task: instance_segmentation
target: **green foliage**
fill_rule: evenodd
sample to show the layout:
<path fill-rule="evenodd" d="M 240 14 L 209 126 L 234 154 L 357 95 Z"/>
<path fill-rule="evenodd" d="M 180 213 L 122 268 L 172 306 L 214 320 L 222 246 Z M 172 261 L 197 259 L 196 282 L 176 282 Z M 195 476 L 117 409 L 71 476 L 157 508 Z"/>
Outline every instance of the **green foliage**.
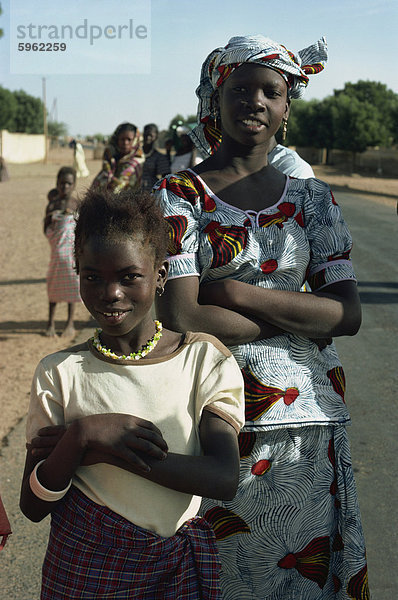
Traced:
<path fill-rule="evenodd" d="M 289 125 L 287 142 L 291 145 L 310 146 L 321 148 L 346 150 L 353 152 L 363 152 L 367 147 L 379 145 L 389 146 L 397 141 L 398 133 L 397 129 L 398 121 L 398 95 L 379 82 L 365 81 L 359 81 L 355 84 L 347 82 L 343 90 L 335 90 L 334 95 L 328 97 L 321 101 L 293 101 Z"/>
<path fill-rule="evenodd" d="M 4 32 L 2 28 L 0 28 L 0 38 L 3 37 Z M 1 3 L 0 5 L 0 15 L 1 15 L 3 11 L 2 10 Z"/>
<path fill-rule="evenodd" d="M 31 96 L 22 90 L 12 92 L 4 88 L 0 87 L 0 129 L 6 129 L 11 132 L 34 133 L 43 133 L 43 102 L 38 98 Z"/>
<path fill-rule="evenodd" d="M 368 146 L 374 146 L 383 142 L 385 132 L 382 127 L 379 119 L 372 106 L 367 102 L 362 102 L 357 98 L 341 94 L 334 97 L 331 103 L 331 108 L 332 122 L 335 139 L 333 147 L 353 152 L 364 152 Z"/>
<path fill-rule="evenodd" d="M 38 98 L 31 96 L 22 90 L 14 92 L 18 105 L 16 114 L 14 120 L 14 127 L 13 131 L 35 134 L 43 133 L 43 102 Z"/>
<path fill-rule="evenodd" d="M 48 130 L 48 135 L 55 138 L 64 137 L 68 135 L 68 129 L 67 125 L 63 122 L 51 121 L 49 121 L 47 126 Z"/>
<path fill-rule="evenodd" d="M 6 129 L 11 131 L 14 125 L 14 120 L 17 110 L 17 100 L 12 92 L 0 86 L 0 129 Z"/>
<path fill-rule="evenodd" d="M 170 122 L 168 130 L 171 135 L 174 133 L 175 129 L 179 126 L 184 126 L 184 125 L 192 129 L 195 124 L 196 126 L 196 115 L 189 115 L 186 117 L 180 114 L 177 114 Z"/>

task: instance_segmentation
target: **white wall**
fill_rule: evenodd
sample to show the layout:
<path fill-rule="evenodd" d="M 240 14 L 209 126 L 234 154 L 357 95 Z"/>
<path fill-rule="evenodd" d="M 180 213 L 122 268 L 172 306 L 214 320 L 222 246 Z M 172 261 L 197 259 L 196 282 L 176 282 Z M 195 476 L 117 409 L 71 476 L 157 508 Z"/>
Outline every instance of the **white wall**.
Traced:
<path fill-rule="evenodd" d="M 10 133 L 6 130 L 0 130 L 0 152 L 5 161 L 11 163 L 29 163 L 42 161 L 45 157 L 45 136 L 41 134 Z"/>

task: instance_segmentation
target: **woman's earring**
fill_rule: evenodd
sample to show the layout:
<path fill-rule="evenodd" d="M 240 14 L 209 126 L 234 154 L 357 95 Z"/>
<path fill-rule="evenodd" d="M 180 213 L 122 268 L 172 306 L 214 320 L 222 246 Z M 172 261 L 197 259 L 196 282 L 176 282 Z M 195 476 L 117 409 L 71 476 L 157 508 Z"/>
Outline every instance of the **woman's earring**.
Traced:
<path fill-rule="evenodd" d="M 285 141 L 287 136 L 287 127 L 288 119 L 284 118 L 282 120 L 282 141 Z"/>
<path fill-rule="evenodd" d="M 218 129 L 218 112 L 216 108 L 214 108 L 212 114 L 214 122 L 214 128 L 217 129 Z"/>
<path fill-rule="evenodd" d="M 162 286 L 156 289 L 157 296 L 158 295 L 160 298 L 163 295 L 165 290 L 163 286 Z"/>

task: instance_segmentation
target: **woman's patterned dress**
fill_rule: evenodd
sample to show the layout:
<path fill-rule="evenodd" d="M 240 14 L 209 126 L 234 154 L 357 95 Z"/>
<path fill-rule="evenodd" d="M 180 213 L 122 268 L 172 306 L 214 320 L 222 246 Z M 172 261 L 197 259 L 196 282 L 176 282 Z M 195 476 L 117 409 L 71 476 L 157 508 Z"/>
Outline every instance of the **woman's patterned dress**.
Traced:
<path fill-rule="evenodd" d="M 369 596 L 364 541 L 345 425 L 350 421 L 344 399 L 345 383 L 343 370 L 333 344 L 320 351 L 317 345 L 307 338 L 286 333 L 272 338 L 230 348 L 242 370 L 246 391 L 246 424 L 239 437 L 241 461 L 240 483 L 235 500 L 226 502 L 204 499 L 201 509 L 215 530 L 223 567 L 221 578 L 225 600 L 295 600 L 344 599 L 367 600 Z M 298 292 L 306 280 L 314 291 L 338 281 L 355 279 L 349 255 L 352 244 L 350 234 L 328 186 L 317 179 L 302 180 L 287 178 L 284 194 L 276 204 L 259 212 L 243 211 L 220 200 L 192 170 L 165 177 L 155 189 L 172 229 L 170 248 L 170 278 L 199 276 L 202 283 L 230 277 L 260 287 Z"/>

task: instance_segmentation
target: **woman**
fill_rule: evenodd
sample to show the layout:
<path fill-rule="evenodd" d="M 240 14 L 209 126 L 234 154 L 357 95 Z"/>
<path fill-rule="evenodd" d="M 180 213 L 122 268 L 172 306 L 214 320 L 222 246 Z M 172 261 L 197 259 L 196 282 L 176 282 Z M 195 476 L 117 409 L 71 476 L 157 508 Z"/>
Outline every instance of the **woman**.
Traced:
<path fill-rule="evenodd" d="M 74 154 L 73 167 L 76 172 L 77 178 L 86 178 L 90 174 L 85 161 L 85 157 L 84 150 L 82 144 L 78 141 L 73 138 L 69 144 L 69 148 L 73 149 Z"/>
<path fill-rule="evenodd" d="M 116 129 L 111 138 L 109 145 L 104 152 L 102 170 L 95 178 L 92 185 L 96 189 L 108 189 L 117 192 L 126 187 L 130 187 L 135 190 L 139 189 L 141 185 L 142 171 L 142 151 L 140 145 L 140 133 L 135 125 L 128 123 L 122 123 Z"/>
<path fill-rule="evenodd" d="M 362 315 L 353 271 L 349 257 L 352 241 L 341 213 L 327 185 L 316 179 L 299 180 L 287 177 L 268 164 L 267 155 L 273 135 L 288 118 L 291 98 L 299 98 L 308 82 L 308 74 L 320 72 L 327 57 L 325 39 L 295 55 L 264 36 L 232 38 L 227 46 L 213 50 L 203 65 L 199 88 L 198 126 L 192 134 L 198 146 L 210 157 L 193 169 L 166 177 L 156 188 L 173 233 L 170 245 L 170 277 L 164 296 L 158 301 L 158 313 L 167 326 L 182 331 L 203 331 L 214 334 L 230 347 L 240 366 L 245 379 L 246 424 L 240 436 L 241 471 L 238 492 L 233 502 L 203 501 L 203 511 L 216 532 L 223 567 L 221 577 L 225 600 L 368 598 L 365 549 L 345 426 L 350 420 L 344 401 L 344 374 L 333 344 L 323 344 L 322 339 L 357 333 Z M 313 293 L 300 293 L 301 285 L 308 280 Z"/>

